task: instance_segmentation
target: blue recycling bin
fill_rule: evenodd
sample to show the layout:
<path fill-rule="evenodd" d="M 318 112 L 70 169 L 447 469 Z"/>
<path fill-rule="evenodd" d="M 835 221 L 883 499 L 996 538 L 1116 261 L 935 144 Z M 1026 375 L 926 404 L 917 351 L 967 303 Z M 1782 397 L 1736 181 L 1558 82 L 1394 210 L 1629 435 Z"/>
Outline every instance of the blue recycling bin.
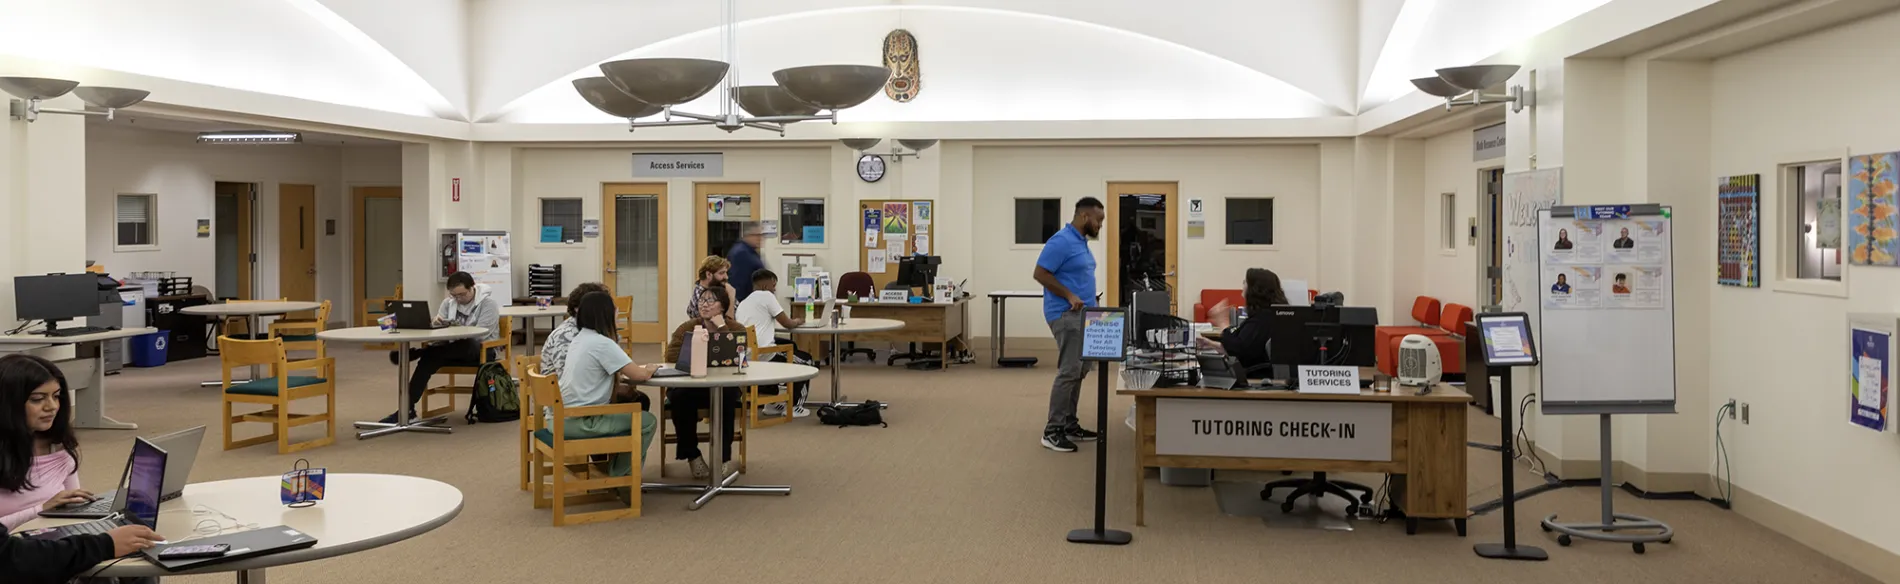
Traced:
<path fill-rule="evenodd" d="M 130 364 L 135 367 L 147 368 L 165 365 L 168 359 L 169 331 L 161 330 L 155 333 L 132 337 L 130 351 L 131 355 Z"/>

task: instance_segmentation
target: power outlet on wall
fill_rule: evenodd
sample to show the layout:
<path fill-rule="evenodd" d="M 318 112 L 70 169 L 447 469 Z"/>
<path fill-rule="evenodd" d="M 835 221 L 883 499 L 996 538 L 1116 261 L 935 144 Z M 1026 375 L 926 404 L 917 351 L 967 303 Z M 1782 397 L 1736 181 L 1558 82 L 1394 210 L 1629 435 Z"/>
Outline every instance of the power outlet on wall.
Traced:
<path fill-rule="evenodd" d="M 1745 425 L 1750 423 L 1750 404 L 1744 402 L 1739 405 L 1740 415 L 1740 421 Z"/>
<path fill-rule="evenodd" d="M 1738 416 L 1736 410 L 1738 402 L 1735 398 L 1729 398 L 1726 403 L 1727 408 L 1728 406 L 1727 417 L 1730 419 L 1734 419 Z"/>

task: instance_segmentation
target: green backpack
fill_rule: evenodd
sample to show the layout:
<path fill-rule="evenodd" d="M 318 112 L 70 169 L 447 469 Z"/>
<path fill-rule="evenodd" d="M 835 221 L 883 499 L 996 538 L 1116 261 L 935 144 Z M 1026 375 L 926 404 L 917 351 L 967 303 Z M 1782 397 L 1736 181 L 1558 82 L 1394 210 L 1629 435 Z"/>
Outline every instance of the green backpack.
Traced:
<path fill-rule="evenodd" d="M 520 419 L 520 400 L 516 381 L 502 364 L 491 362 L 482 365 L 477 372 L 468 411 L 465 418 L 469 424 L 513 422 Z"/>

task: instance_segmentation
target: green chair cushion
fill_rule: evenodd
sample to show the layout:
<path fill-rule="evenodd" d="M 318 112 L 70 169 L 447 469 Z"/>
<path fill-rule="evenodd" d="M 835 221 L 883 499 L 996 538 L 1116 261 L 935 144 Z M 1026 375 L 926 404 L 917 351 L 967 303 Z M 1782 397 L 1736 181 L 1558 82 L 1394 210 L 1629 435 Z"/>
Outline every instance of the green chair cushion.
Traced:
<path fill-rule="evenodd" d="M 543 428 L 534 432 L 535 438 L 542 443 L 547 445 L 552 446 L 552 434 L 550 429 Z M 623 436 L 627 436 L 631 435 L 631 429 L 628 431 L 605 435 L 591 436 L 585 439 L 591 439 Z"/>
<path fill-rule="evenodd" d="M 278 379 L 270 377 L 233 385 L 226 389 L 226 393 L 262 396 L 278 396 Z M 287 386 L 294 388 L 324 383 L 328 380 L 323 378 L 306 376 L 290 376 Z"/>

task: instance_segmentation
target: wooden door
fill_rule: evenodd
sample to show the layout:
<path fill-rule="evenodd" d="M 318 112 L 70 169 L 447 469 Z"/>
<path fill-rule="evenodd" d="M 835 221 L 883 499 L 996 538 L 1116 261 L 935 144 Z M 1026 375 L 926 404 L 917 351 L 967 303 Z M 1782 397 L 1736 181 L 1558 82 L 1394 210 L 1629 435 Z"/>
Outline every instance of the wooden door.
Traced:
<path fill-rule="evenodd" d="M 732 243 L 738 239 L 744 223 L 760 221 L 766 215 L 759 183 L 695 182 L 695 253 L 692 259 L 696 270 L 699 261 L 710 255 L 724 256 Z"/>
<path fill-rule="evenodd" d="M 1125 306 L 1122 300 L 1124 285 L 1123 255 L 1131 238 L 1122 232 L 1129 227 L 1129 233 L 1144 232 L 1157 239 L 1163 248 L 1157 259 L 1129 258 L 1156 264 L 1145 270 L 1157 281 L 1164 281 L 1169 292 L 1171 313 L 1179 315 L 1178 266 L 1179 238 L 1178 182 L 1112 182 L 1107 184 L 1105 203 L 1107 213 L 1101 236 L 1106 240 L 1106 291 L 1102 304 L 1109 306 Z M 1141 212 L 1140 216 L 1125 212 L 1123 207 L 1150 209 L 1157 203 L 1160 209 Z M 1152 251 L 1144 251 L 1146 257 Z"/>
<path fill-rule="evenodd" d="M 400 187 L 357 187 L 352 190 L 353 204 L 352 241 L 354 290 L 349 301 L 352 305 L 351 315 L 361 314 L 363 299 L 391 297 L 402 280 L 402 235 L 401 201 L 402 191 Z"/>
<path fill-rule="evenodd" d="M 316 288 L 316 223 L 315 187 L 311 185 L 299 185 L 283 184 L 279 190 L 279 263 L 280 285 L 279 296 L 290 300 L 313 301 L 317 299 Z M 311 312 L 293 316 L 293 318 L 310 318 Z"/>
<path fill-rule="evenodd" d="M 602 186 L 603 271 L 605 283 L 615 296 L 633 296 L 630 342 L 660 344 L 665 342 L 671 331 L 667 326 L 667 315 L 682 312 L 669 306 L 667 299 L 668 266 L 667 237 L 667 185 L 662 183 L 625 184 L 611 183 Z"/>

